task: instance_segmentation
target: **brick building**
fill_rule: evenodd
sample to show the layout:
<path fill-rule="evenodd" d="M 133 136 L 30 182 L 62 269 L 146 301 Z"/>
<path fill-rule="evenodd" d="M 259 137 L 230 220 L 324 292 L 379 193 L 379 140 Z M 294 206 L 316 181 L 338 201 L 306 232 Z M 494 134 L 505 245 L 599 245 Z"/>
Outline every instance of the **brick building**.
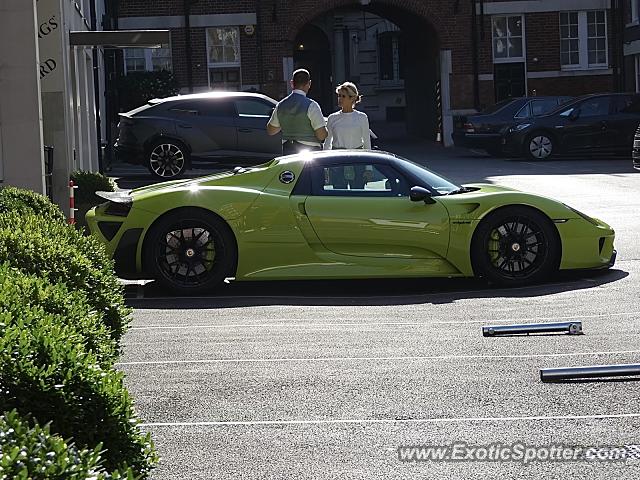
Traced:
<path fill-rule="evenodd" d="M 380 121 L 405 123 L 408 133 L 434 139 L 439 130 L 448 141 L 454 114 L 481 108 L 507 97 L 525 95 L 574 95 L 603 91 L 635 90 L 638 64 L 623 39 L 625 25 L 638 19 L 637 0 L 530 0 L 508 1 L 452 0 L 161 0 L 151 2 L 140 0 L 116 0 L 118 29 L 171 29 L 171 45 L 163 51 L 125 50 L 123 62 L 124 73 L 133 70 L 171 68 L 184 92 L 222 88 L 261 91 L 279 99 L 287 93 L 289 74 L 297 67 L 310 68 L 314 82 L 310 95 L 320 102 L 326 114 L 335 110 L 333 87 L 349 79 L 359 85 L 366 98 L 359 108 L 367 112 L 373 123 Z M 633 62 L 633 75 L 627 72 Z"/>

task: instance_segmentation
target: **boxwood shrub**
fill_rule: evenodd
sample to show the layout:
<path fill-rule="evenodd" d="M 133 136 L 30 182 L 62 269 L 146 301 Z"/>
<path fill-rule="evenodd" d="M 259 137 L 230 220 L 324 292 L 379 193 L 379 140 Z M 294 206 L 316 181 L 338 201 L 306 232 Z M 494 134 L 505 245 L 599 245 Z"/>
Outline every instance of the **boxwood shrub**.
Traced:
<path fill-rule="evenodd" d="M 117 358 L 116 343 L 110 338 L 110 333 L 99 314 L 88 306 L 86 295 L 80 291 L 70 292 L 64 284 L 52 284 L 46 279 L 31 275 L 27 275 L 5 263 L 0 265 L 0 312 L 10 313 L 11 322 L 20 318 L 25 326 L 29 327 L 29 319 L 40 318 L 49 315 L 58 322 L 77 332 L 87 350 L 93 352 L 100 363 L 105 368 L 113 365 Z M 1 332 L 9 325 L 0 325 Z"/>
<path fill-rule="evenodd" d="M 113 262 L 107 255 L 102 245 L 92 236 L 86 237 L 80 232 L 62 222 L 50 222 L 37 215 L 30 214 L 0 213 L 0 262 L 6 262 L 12 267 L 18 268 L 25 273 L 42 276 L 52 283 L 65 283 L 69 291 L 80 291 L 86 294 L 87 302 L 101 317 L 110 330 L 112 338 L 118 343 L 123 334 L 129 319 L 130 310 L 124 305 L 123 288 L 118 282 L 113 271 Z"/>
<path fill-rule="evenodd" d="M 143 435 L 139 431 L 129 395 L 123 384 L 123 373 L 110 368 L 103 369 L 95 355 L 84 348 L 82 334 L 67 324 L 62 324 L 56 316 L 26 309 L 19 319 L 8 312 L 0 312 L 0 324 L 4 325 L 0 343 L 0 413 L 15 409 L 22 415 L 30 414 L 40 424 L 51 423 L 51 431 L 65 438 L 71 438 L 81 448 L 94 448 L 101 444 L 104 449 L 105 468 L 110 472 L 129 466 L 138 474 L 146 476 L 156 461 L 156 455 L 149 434 Z"/>
<path fill-rule="evenodd" d="M 79 171 L 72 172 L 71 178 L 78 187 L 74 194 L 75 200 L 77 204 L 90 204 L 94 205 L 106 201 L 95 195 L 96 191 L 115 191 L 115 184 L 112 179 L 100 173 L 83 171 Z"/>
<path fill-rule="evenodd" d="M 51 433 L 48 425 L 41 427 L 37 423 L 31 426 L 29 421 L 21 417 L 16 411 L 12 410 L 0 416 L 0 478 L 4 479 L 27 480 L 119 480 L 131 480 L 135 478 L 132 471 L 128 469 L 122 471 L 106 472 L 102 465 L 100 446 L 90 449 L 79 449 L 74 445 L 67 442 L 62 438 Z"/>
<path fill-rule="evenodd" d="M 53 203 L 45 196 L 35 192 L 8 186 L 0 188 L 0 213 L 12 212 L 20 214 L 27 214 L 31 213 L 39 215 L 46 218 L 61 222 L 65 222 L 65 216 L 61 209 Z"/>

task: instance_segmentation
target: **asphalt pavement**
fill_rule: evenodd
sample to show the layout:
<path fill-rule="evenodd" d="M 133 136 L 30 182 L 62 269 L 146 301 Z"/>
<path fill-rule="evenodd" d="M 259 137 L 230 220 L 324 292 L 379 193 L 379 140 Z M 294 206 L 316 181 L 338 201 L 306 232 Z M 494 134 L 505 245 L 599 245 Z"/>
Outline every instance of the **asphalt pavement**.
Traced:
<path fill-rule="evenodd" d="M 541 163 L 490 158 L 478 153 L 414 142 L 388 146 L 460 183 L 491 182 L 548 195 L 610 223 L 616 231 L 617 264 L 609 271 L 564 273 L 541 285 L 510 289 L 490 288 L 476 280 L 405 280 L 231 283 L 210 296 L 179 298 L 151 284 L 127 286 L 128 303 L 135 308 L 131 330 L 124 336 L 124 352 L 120 364 L 145 430 L 151 432 L 162 458 L 153 479 L 378 479 L 597 478 L 636 479 L 640 474 L 640 409 L 637 404 L 640 383 L 631 379 L 541 383 L 539 368 L 640 362 L 639 246 L 639 174 L 632 169 L 630 159 L 563 159 Z M 575 336 L 554 334 L 484 338 L 482 325 L 582 320 L 585 334 Z M 449 446 L 448 459 L 425 461 L 400 461 L 416 452 L 404 447 Z M 520 445 L 537 456 L 534 460 L 477 458 L 490 449 L 514 453 Z M 584 458 L 583 452 L 601 453 L 622 445 L 632 458 L 608 461 Z M 550 461 L 546 456 L 553 446 L 580 453 L 571 459 Z M 131 186 L 142 180 L 114 169 Z M 452 459 L 454 446 L 471 458 Z"/>

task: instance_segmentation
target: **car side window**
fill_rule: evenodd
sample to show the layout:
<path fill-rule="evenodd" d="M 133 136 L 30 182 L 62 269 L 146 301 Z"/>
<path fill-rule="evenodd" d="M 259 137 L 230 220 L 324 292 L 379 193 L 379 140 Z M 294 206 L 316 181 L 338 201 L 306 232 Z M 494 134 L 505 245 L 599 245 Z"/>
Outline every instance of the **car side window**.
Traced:
<path fill-rule="evenodd" d="M 536 116 L 541 115 L 547 113 L 553 109 L 557 107 L 557 100 L 553 99 L 541 99 L 539 100 L 532 100 L 531 105 L 531 115 Z"/>
<path fill-rule="evenodd" d="M 528 102 L 518 111 L 514 117 L 515 118 L 520 119 L 529 118 L 531 115 L 530 102 Z"/>
<path fill-rule="evenodd" d="M 235 109 L 233 103 L 226 99 L 205 99 L 197 103 L 201 115 L 212 117 L 230 117 L 235 116 Z"/>
<path fill-rule="evenodd" d="M 614 107 L 614 111 L 618 113 L 640 113 L 640 96 L 630 96 L 619 96 L 615 97 Z"/>
<path fill-rule="evenodd" d="M 610 102 L 610 97 L 594 97 L 586 100 L 580 104 L 580 117 L 605 116 L 609 114 Z"/>
<path fill-rule="evenodd" d="M 316 170 L 313 180 L 313 194 L 319 196 L 379 197 L 409 196 L 408 183 L 404 177 L 388 165 L 371 163 L 371 164 L 358 162 L 350 163 L 341 162 L 340 164 L 319 166 Z"/>
<path fill-rule="evenodd" d="M 274 107 L 273 105 L 258 99 L 244 98 L 240 98 L 235 100 L 236 109 L 239 116 L 260 117 L 270 118 Z"/>

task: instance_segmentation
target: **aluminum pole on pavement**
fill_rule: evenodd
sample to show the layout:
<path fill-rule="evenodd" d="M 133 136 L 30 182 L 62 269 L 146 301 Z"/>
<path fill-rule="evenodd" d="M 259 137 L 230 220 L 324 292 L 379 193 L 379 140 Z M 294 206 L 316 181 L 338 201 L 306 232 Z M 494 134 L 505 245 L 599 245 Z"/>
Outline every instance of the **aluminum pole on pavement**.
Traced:
<path fill-rule="evenodd" d="M 548 368 L 540 370 L 540 377 L 542 382 L 546 382 L 577 379 L 602 378 L 625 376 L 640 376 L 640 364 L 622 364 L 620 365 L 607 365 L 561 368 Z"/>
<path fill-rule="evenodd" d="M 573 322 L 549 323 L 538 323 L 514 325 L 506 325 L 484 326 L 482 328 L 483 336 L 487 337 L 503 335 L 525 334 L 538 333 L 560 332 L 570 334 L 583 334 L 581 321 L 575 321 Z"/>

